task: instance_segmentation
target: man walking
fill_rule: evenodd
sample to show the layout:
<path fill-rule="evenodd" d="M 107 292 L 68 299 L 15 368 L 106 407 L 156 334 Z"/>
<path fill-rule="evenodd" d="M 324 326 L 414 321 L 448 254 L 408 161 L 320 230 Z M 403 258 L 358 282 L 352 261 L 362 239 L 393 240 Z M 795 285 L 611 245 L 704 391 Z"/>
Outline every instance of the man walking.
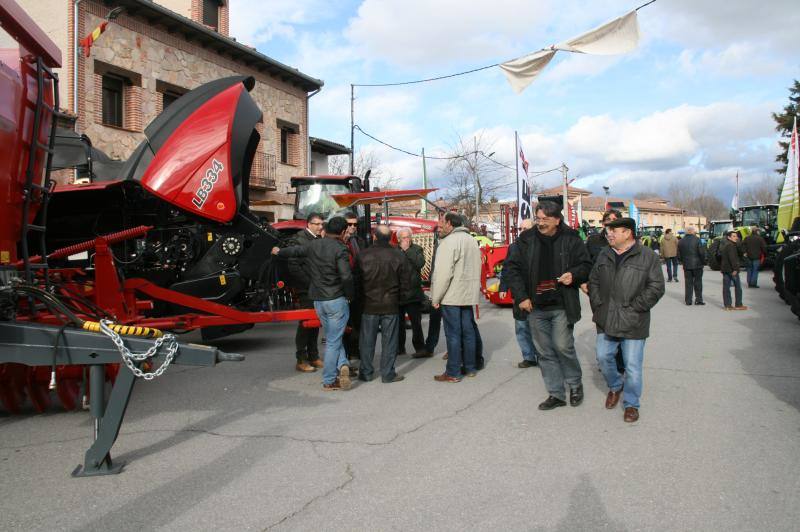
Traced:
<path fill-rule="evenodd" d="M 348 323 L 350 327 L 350 331 L 345 333 L 343 340 L 344 345 L 349 359 L 359 359 L 359 334 L 363 303 L 363 295 L 360 291 L 361 284 L 354 271 L 354 277 L 353 281 L 355 288 L 355 293 L 353 298 L 350 302 L 350 315 Z M 347 228 L 344 242 L 347 247 L 351 269 L 355 270 L 356 260 L 360 252 L 366 247 L 362 238 L 358 236 L 357 232 L 358 228 L 358 218 L 356 214 L 352 212 L 347 212 L 344 216 L 347 223 Z"/>
<path fill-rule="evenodd" d="M 747 310 L 747 307 L 743 305 L 742 296 L 742 291 L 739 273 L 740 264 L 739 259 L 739 248 L 738 244 L 739 236 L 738 232 L 734 231 L 729 231 L 725 233 L 725 238 L 720 247 L 720 253 L 721 257 L 720 266 L 720 270 L 723 276 L 723 301 L 725 310 Z M 732 302 L 730 290 L 732 285 L 734 287 L 735 297 L 735 306 L 732 306 Z"/>
<path fill-rule="evenodd" d="M 272 253 L 280 257 L 295 258 L 305 258 L 310 281 L 308 296 L 314 303 L 314 307 L 325 331 L 326 341 L 323 372 L 323 390 L 328 391 L 349 389 L 351 384 L 348 359 L 341 341 L 348 321 L 349 311 L 348 301 L 353 299 L 354 289 L 347 248 L 343 241 L 346 235 L 347 223 L 343 217 L 337 216 L 330 219 L 325 226 L 325 238 L 313 240 L 304 245 L 284 248 L 273 247 Z"/>
<path fill-rule="evenodd" d="M 512 305 L 512 312 L 515 324 L 515 331 L 516 339 L 521 351 L 523 360 L 517 364 L 519 368 L 526 368 L 538 366 L 538 356 L 533 342 L 532 335 L 528 318 L 528 313 L 520 309 L 517 305 Z M 500 285 L 499 290 L 501 299 L 505 299 L 508 286 L 507 275 L 501 271 Z M 533 228 L 533 219 L 524 219 L 520 224 L 520 236 Z M 516 241 L 508 246 L 506 261 L 510 260 L 513 254 L 517 252 L 517 244 Z"/>
<path fill-rule="evenodd" d="M 432 306 L 436 309 L 441 309 L 448 352 L 446 371 L 442 374 L 434 377 L 437 382 L 461 382 L 462 363 L 467 377 L 474 377 L 476 373 L 476 330 L 472 308 L 479 303 L 481 258 L 479 248 L 463 224 L 463 218 L 456 213 L 448 212 L 441 223 L 442 238 L 437 251 L 431 289 Z"/>
<path fill-rule="evenodd" d="M 409 288 L 406 257 L 399 251 L 390 245 L 391 231 L 387 225 L 380 225 L 376 228 L 374 245 L 359 254 L 356 265 L 357 278 L 361 280 L 364 298 L 363 313 L 361 320 L 360 343 L 361 362 L 358 379 L 368 382 L 374 378 L 373 359 L 378 330 L 380 326 L 382 343 L 381 348 L 380 371 L 382 383 L 400 382 L 405 378 L 396 374 L 395 367 L 398 345 L 398 331 L 402 327 L 399 311 L 401 299 L 408 297 Z"/>
<path fill-rule="evenodd" d="M 407 294 L 403 295 L 399 309 L 400 326 L 399 331 L 399 349 L 398 354 L 406 354 L 406 339 L 405 316 L 408 315 L 412 331 L 412 344 L 414 348 L 414 354 L 426 353 L 424 334 L 422 330 L 422 303 L 424 299 L 424 293 L 422 288 L 421 271 L 425 264 L 424 250 L 418 245 L 413 243 L 411 229 L 402 228 L 397 231 L 398 248 L 402 251 L 407 262 L 406 273 L 408 277 L 407 281 L 410 288 Z"/>
<path fill-rule="evenodd" d="M 665 261 L 668 277 L 667 282 L 678 281 L 678 240 L 672 232 L 672 229 L 667 228 L 661 242 L 661 254 Z"/>
<path fill-rule="evenodd" d="M 690 225 L 686 229 L 686 234 L 680 241 L 678 245 L 678 255 L 683 265 L 685 288 L 685 305 L 692 305 L 692 297 L 694 292 L 694 305 L 704 305 L 702 293 L 702 279 L 705 260 L 705 251 L 700 240 L 696 235 L 696 228 Z"/>
<path fill-rule="evenodd" d="M 517 241 L 518 250 L 504 268 L 508 270 L 508 283 L 516 305 L 523 311 L 530 313 L 529 319 L 543 379 L 550 396 L 538 406 L 540 410 L 549 410 L 566 405 L 565 384 L 570 390 L 570 405 L 577 406 L 583 401 L 582 373 L 575 349 L 573 332 L 574 326 L 580 319 L 580 304 L 578 287 L 587 280 L 591 265 L 589 255 L 578 233 L 564 224 L 560 205 L 550 201 L 543 201 L 538 204 L 535 212 L 537 229 L 523 233 Z"/>
<path fill-rule="evenodd" d="M 298 322 L 295 335 L 296 353 L 296 370 L 303 372 L 314 372 L 318 368 L 323 368 L 323 363 L 319 359 L 318 342 L 319 328 L 304 328 L 302 323 Z M 304 309 L 313 308 L 313 301 L 308 297 L 309 285 L 309 275 L 305 258 L 298 257 L 289 259 L 288 264 L 290 282 L 299 300 L 299 308 Z M 312 213 L 308 215 L 306 228 L 297 232 L 290 241 L 289 246 L 303 246 L 316 239 L 321 238 L 320 234 L 323 227 L 323 217 L 318 213 Z"/>
<path fill-rule="evenodd" d="M 598 363 L 609 389 L 605 404 L 607 409 L 615 408 L 622 394 L 625 422 L 636 422 L 639 418 L 640 398 L 642 390 L 642 369 L 645 341 L 649 335 L 650 311 L 665 293 L 665 285 L 659 259 L 655 252 L 636 241 L 636 222 L 630 218 L 621 218 L 608 225 L 612 235 L 610 241 L 611 247 L 602 251 L 589 277 L 589 296 L 597 331 L 596 351 Z M 621 346 L 625 367 L 624 380 L 617 368 L 614 356 Z"/>
<path fill-rule="evenodd" d="M 767 247 L 765 239 L 760 234 L 758 227 L 753 227 L 751 234 L 744 238 L 743 244 L 747 261 L 746 263 L 747 271 L 747 283 L 749 288 L 758 288 L 758 278 L 762 257 L 766 257 Z"/>

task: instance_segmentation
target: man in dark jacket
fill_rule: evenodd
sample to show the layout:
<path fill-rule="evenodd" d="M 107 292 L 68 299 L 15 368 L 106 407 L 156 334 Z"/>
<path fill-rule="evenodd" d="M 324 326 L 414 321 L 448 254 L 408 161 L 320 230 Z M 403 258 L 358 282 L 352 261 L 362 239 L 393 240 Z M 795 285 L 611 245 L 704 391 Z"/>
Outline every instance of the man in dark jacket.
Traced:
<path fill-rule="evenodd" d="M 700 240 L 696 235 L 696 229 L 693 225 L 686 228 L 686 235 L 678 242 L 678 255 L 683 266 L 685 285 L 685 305 L 692 305 L 692 297 L 694 292 L 694 305 L 704 305 L 702 293 L 702 279 L 705 262 L 705 249 Z"/>
<path fill-rule="evenodd" d="M 746 257 L 747 277 L 747 283 L 749 288 L 758 288 L 758 278 L 762 257 L 767 255 L 767 245 L 765 240 L 760 234 L 758 227 L 753 227 L 751 234 L 744 238 L 743 245 Z"/>
<path fill-rule="evenodd" d="M 303 372 L 313 372 L 324 366 L 319 359 L 318 342 L 319 328 L 304 328 L 302 323 L 298 322 L 295 338 L 296 350 L 296 370 Z M 289 259 L 288 264 L 291 284 L 299 300 L 299 308 L 304 309 L 313 308 L 313 301 L 308 297 L 309 283 L 309 278 L 305 259 L 299 257 Z M 289 243 L 290 246 L 303 246 L 311 241 L 319 238 L 323 228 L 323 217 L 318 213 L 312 213 L 308 215 L 306 228 L 299 231 L 293 236 Z"/>
<path fill-rule="evenodd" d="M 354 278 L 355 293 L 354 297 L 350 302 L 350 316 L 348 324 L 350 327 L 350 332 L 346 332 L 343 341 L 349 359 L 359 359 L 359 335 L 361 316 L 363 312 L 363 295 L 360 291 L 361 285 L 354 270 Z M 347 245 L 351 268 L 355 270 L 356 260 L 361 250 L 367 248 L 362 238 L 358 236 L 358 216 L 353 212 L 347 212 L 344 216 L 347 222 L 347 231 L 343 242 Z"/>
<path fill-rule="evenodd" d="M 414 348 L 414 354 L 427 354 L 425 347 L 425 339 L 421 324 L 422 316 L 422 303 L 424 299 L 424 293 L 422 288 L 421 271 L 425 264 L 424 250 L 418 245 L 413 243 L 411 229 L 403 228 L 397 231 L 398 246 L 404 255 L 407 263 L 406 273 L 408 277 L 407 281 L 410 287 L 408 293 L 401 302 L 399 309 L 400 326 L 399 331 L 399 347 L 398 354 L 406 354 L 406 339 L 405 316 L 408 315 L 412 330 L 412 344 Z"/>
<path fill-rule="evenodd" d="M 645 341 L 649 335 L 650 311 L 665 293 L 665 283 L 659 258 L 651 249 L 638 243 L 635 236 L 636 224 L 632 218 L 622 218 L 609 224 L 609 237 L 610 247 L 602 251 L 590 274 L 589 283 L 589 296 L 597 331 L 597 361 L 609 388 L 605 404 L 606 408 L 613 409 L 623 394 L 624 421 L 631 422 L 638 420 L 642 385 L 642 369 Z M 625 366 L 624 380 L 616 366 L 615 354 L 621 345 Z"/>
<path fill-rule="evenodd" d="M 586 281 L 591 267 L 589 255 L 578 233 L 564 224 L 560 206 L 554 202 L 544 201 L 538 204 L 535 212 L 537 229 L 523 233 L 517 241 L 518 249 L 504 267 L 508 276 L 508 284 L 516 305 L 522 310 L 530 313 L 529 319 L 543 379 L 549 394 L 548 398 L 538 406 L 540 410 L 547 410 L 566 405 L 565 383 L 570 389 L 570 405 L 577 406 L 583 401 L 582 373 L 575 349 L 573 333 L 574 326 L 580 319 L 579 285 Z"/>
<path fill-rule="evenodd" d="M 533 340 L 528 317 L 528 313 L 520 309 L 517 305 L 512 305 L 512 312 L 515 323 L 515 334 L 517 342 L 520 348 L 523 360 L 517 364 L 519 368 L 526 368 L 538 366 L 538 357 Z M 505 299 L 508 288 L 507 274 L 506 276 L 502 270 L 500 273 L 500 283 L 499 290 L 501 299 Z M 525 219 L 519 224 L 520 236 L 533 228 L 533 220 L 529 219 Z M 513 254 L 517 252 L 517 242 L 510 244 L 507 251 L 506 262 L 510 261 Z"/>
<path fill-rule="evenodd" d="M 387 383 L 402 381 L 404 377 L 396 374 L 395 367 L 398 345 L 398 332 L 402 326 L 399 313 L 400 301 L 408 298 L 409 288 L 408 263 L 403 253 L 390 245 L 391 231 L 387 225 L 379 225 L 375 232 L 375 242 L 373 246 L 362 251 L 357 258 L 356 267 L 357 278 L 361 280 L 364 299 L 364 311 L 361 321 L 360 341 L 361 363 L 358 379 L 368 382 L 374 378 L 373 360 L 376 340 L 379 326 L 382 339 L 380 369 L 382 382 Z"/>
<path fill-rule="evenodd" d="M 723 301 L 725 310 L 747 310 L 742 301 L 742 291 L 739 273 L 740 264 L 739 255 L 739 234 L 735 231 L 728 231 L 720 247 L 720 253 L 721 257 L 720 266 L 720 270 L 723 276 Z M 730 290 L 733 284 L 735 295 L 735 306 L 732 306 L 732 302 Z"/>
<path fill-rule="evenodd" d="M 294 258 L 305 258 L 310 282 L 308 296 L 314 303 L 314 307 L 325 331 L 326 339 L 323 373 L 323 390 L 328 391 L 350 388 L 350 370 L 348 360 L 342 344 L 342 338 L 349 316 L 348 301 L 354 298 L 354 286 L 347 248 L 343 242 L 347 227 L 346 219 L 337 216 L 330 219 L 325 226 L 325 238 L 313 240 L 304 245 L 289 247 L 283 249 L 273 248 L 272 253 L 281 257 Z"/>

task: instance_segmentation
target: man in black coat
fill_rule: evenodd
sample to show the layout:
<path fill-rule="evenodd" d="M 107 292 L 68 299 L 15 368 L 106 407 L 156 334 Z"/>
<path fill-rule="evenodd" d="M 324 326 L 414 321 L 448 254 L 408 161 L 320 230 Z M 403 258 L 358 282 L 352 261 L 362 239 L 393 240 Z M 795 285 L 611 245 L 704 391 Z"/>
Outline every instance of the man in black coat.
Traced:
<path fill-rule="evenodd" d="M 592 261 L 579 234 L 564 224 L 560 205 L 550 201 L 543 201 L 538 204 L 535 212 L 537 228 L 522 234 L 517 240 L 518 248 L 511 258 L 504 263 L 504 272 L 515 303 L 520 310 L 530 313 L 529 319 L 543 379 L 550 396 L 538 406 L 540 410 L 547 410 L 566 405 L 565 384 L 570 390 L 570 405 L 577 406 L 583 401 L 582 372 L 574 345 L 573 326 L 579 321 L 581 310 L 578 287 L 587 280 Z"/>
<path fill-rule="evenodd" d="M 402 325 L 399 312 L 401 301 L 408 298 L 409 284 L 408 263 L 402 252 L 390 245 L 391 231 L 387 225 L 379 225 L 375 232 L 375 242 L 373 246 L 362 251 L 357 258 L 355 271 L 361 283 L 361 291 L 364 297 L 363 314 L 361 320 L 360 342 L 361 364 L 358 379 L 368 382 L 374 378 L 373 358 L 379 326 L 382 339 L 380 369 L 382 383 L 400 382 L 404 377 L 396 374 L 395 363 L 398 350 L 398 332 Z"/>
<path fill-rule="evenodd" d="M 324 366 L 319 358 L 318 343 L 319 328 L 304 328 L 302 323 L 298 322 L 295 338 L 296 350 L 296 370 L 303 372 L 313 372 Z M 309 276 L 305 258 L 297 257 L 289 259 L 288 264 L 289 268 L 290 282 L 299 300 L 299 308 L 304 309 L 313 308 L 313 301 L 308 297 L 309 283 Z M 323 219 L 320 213 L 310 213 L 307 218 L 307 226 L 295 234 L 289 242 L 289 246 L 303 246 L 313 240 L 320 238 L 323 227 Z"/>
<path fill-rule="evenodd" d="M 622 218 L 609 224 L 609 246 L 600 253 L 589 277 L 589 296 L 597 331 L 597 361 L 609 388 L 605 404 L 606 408 L 613 409 L 618 403 L 622 394 L 625 422 L 633 422 L 639 419 L 640 398 L 642 389 L 642 369 L 645 341 L 649 335 L 650 311 L 665 293 L 665 285 L 660 260 L 655 252 L 637 242 L 635 233 L 636 223 L 632 218 Z M 616 366 L 615 354 L 621 345 L 625 366 L 624 380 Z"/>
<path fill-rule="evenodd" d="M 683 266 L 685 285 L 685 305 L 692 305 L 692 296 L 694 291 L 694 305 L 704 305 L 702 293 L 702 279 L 705 262 L 705 250 L 700 240 L 696 235 L 696 228 L 693 226 L 687 226 L 685 236 L 678 242 L 678 254 Z"/>
<path fill-rule="evenodd" d="M 721 257 L 720 266 L 720 270 L 723 276 L 723 301 L 725 310 L 747 310 L 742 301 L 742 291 L 739 273 L 740 266 L 739 245 L 739 233 L 732 230 L 726 233 L 725 237 L 720 246 L 720 253 Z M 732 302 L 730 290 L 732 285 L 734 287 L 735 297 L 735 306 L 732 306 Z"/>
<path fill-rule="evenodd" d="M 398 247 L 404 255 L 407 262 L 406 271 L 410 288 L 404 299 L 400 302 L 399 313 L 400 320 L 399 335 L 399 349 L 398 354 L 406 354 L 406 339 L 405 316 L 408 315 L 412 331 L 412 343 L 415 355 L 423 355 L 427 354 L 424 334 L 422 328 L 422 305 L 424 298 L 421 276 L 421 271 L 425 264 L 424 250 L 412 241 L 412 231 L 407 228 L 401 228 L 397 232 Z"/>

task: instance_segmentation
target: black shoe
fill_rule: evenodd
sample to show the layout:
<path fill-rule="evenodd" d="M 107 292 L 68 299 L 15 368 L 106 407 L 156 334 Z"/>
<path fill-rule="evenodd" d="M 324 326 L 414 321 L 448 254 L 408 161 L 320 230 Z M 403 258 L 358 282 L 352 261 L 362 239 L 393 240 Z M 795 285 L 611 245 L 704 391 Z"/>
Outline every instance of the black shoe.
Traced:
<path fill-rule="evenodd" d="M 574 407 L 579 406 L 582 402 L 584 397 L 582 384 L 578 386 L 570 391 L 570 405 Z"/>
<path fill-rule="evenodd" d="M 553 396 L 549 396 L 545 401 L 538 405 L 539 410 L 551 410 L 558 407 L 566 406 L 567 403 L 563 400 L 557 398 Z"/>
<path fill-rule="evenodd" d="M 433 357 L 434 353 L 430 351 L 424 349 L 422 350 L 417 352 L 412 355 L 412 358 L 418 359 L 421 358 L 428 358 Z"/>
<path fill-rule="evenodd" d="M 706 304 L 702 301 L 695 301 L 694 305 L 698 305 L 702 306 Z"/>
<path fill-rule="evenodd" d="M 522 362 L 518 363 L 518 368 L 525 368 L 536 367 L 538 366 L 538 362 L 536 361 L 523 360 Z"/>
<path fill-rule="evenodd" d="M 365 382 L 369 382 L 373 380 L 374 378 L 374 376 L 367 377 L 362 373 L 357 376 L 358 380 Z"/>
<path fill-rule="evenodd" d="M 391 383 L 403 381 L 405 377 L 401 375 L 396 375 L 391 379 L 382 379 L 383 384 L 384 383 Z"/>
<path fill-rule="evenodd" d="M 692 304 L 691 302 L 687 302 L 685 303 L 687 306 L 691 306 Z"/>

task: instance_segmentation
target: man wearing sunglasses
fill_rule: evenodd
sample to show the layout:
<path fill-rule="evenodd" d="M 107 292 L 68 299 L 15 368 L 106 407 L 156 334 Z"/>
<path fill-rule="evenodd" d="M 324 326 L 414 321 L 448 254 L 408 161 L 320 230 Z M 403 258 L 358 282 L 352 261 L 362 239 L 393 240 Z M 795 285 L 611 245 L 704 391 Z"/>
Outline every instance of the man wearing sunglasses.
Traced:
<path fill-rule="evenodd" d="M 350 264 L 354 277 L 355 295 L 350 304 L 350 318 L 348 324 L 351 330 L 345 333 L 343 340 L 348 359 L 352 360 L 360 358 L 359 340 L 364 301 L 364 295 L 361 291 L 362 284 L 361 280 L 357 278 L 358 274 L 356 267 L 357 259 L 362 250 L 366 249 L 364 240 L 358 236 L 358 216 L 353 212 L 348 212 L 344 215 L 347 225 L 344 242 L 348 250 Z"/>

